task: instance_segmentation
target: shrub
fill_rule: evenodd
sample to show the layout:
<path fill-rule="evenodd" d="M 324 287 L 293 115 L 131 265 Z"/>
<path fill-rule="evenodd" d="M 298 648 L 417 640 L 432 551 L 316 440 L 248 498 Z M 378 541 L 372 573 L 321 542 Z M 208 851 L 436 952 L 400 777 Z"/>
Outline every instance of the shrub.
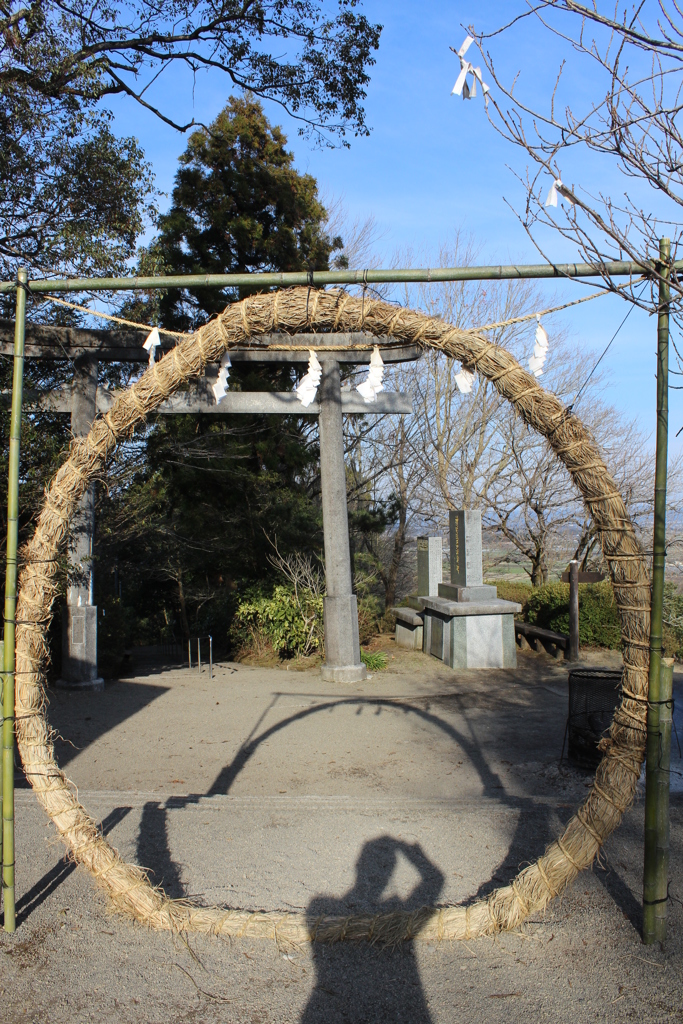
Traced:
<path fill-rule="evenodd" d="M 664 588 L 663 617 L 663 643 L 666 654 L 679 660 L 683 659 L 683 596 L 674 583 L 665 583 Z"/>
<path fill-rule="evenodd" d="M 283 585 L 276 585 L 270 593 L 265 593 L 259 585 L 248 588 L 241 595 L 230 630 L 230 638 L 233 646 L 240 655 L 248 653 L 263 654 L 270 649 L 282 657 L 305 656 L 321 651 L 323 644 L 323 598 L 310 592 Z"/>
<path fill-rule="evenodd" d="M 382 631 L 383 612 L 381 600 L 375 595 L 369 594 L 364 596 L 357 595 L 359 630 L 359 640 L 361 644 L 369 643 L 372 638 Z"/>
<path fill-rule="evenodd" d="M 597 584 L 579 584 L 579 633 L 581 646 L 619 649 L 621 642 L 621 630 L 619 616 L 610 580 L 606 580 Z M 516 601 L 522 605 L 521 620 L 564 634 L 569 633 L 569 584 L 558 582 L 549 583 L 535 589 L 528 583 L 497 583 L 499 597 Z"/>

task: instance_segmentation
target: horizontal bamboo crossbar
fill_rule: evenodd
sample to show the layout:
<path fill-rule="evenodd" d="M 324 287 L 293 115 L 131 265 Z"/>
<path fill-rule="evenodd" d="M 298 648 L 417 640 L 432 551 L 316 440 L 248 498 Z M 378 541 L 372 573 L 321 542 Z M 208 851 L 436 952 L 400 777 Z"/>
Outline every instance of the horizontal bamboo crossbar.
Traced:
<path fill-rule="evenodd" d="M 576 263 L 552 264 L 472 266 L 444 268 L 373 269 L 357 270 L 280 272 L 119 277 L 106 278 L 40 279 L 28 282 L 28 291 L 36 293 L 135 290 L 146 290 L 189 287 L 254 287 L 269 288 L 273 287 L 382 284 L 387 283 L 426 283 L 487 280 L 581 278 L 600 277 L 638 277 L 657 273 L 656 261 L 610 261 L 600 264 Z M 16 291 L 16 281 L 0 282 L 0 293 Z M 683 270 L 683 260 L 673 262 L 673 270 Z"/>

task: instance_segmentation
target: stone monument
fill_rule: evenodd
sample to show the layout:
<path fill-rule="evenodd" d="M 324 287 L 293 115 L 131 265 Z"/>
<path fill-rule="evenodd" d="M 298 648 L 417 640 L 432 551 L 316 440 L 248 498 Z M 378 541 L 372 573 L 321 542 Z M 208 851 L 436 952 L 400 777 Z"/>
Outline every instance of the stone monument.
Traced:
<path fill-rule="evenodd" d="M 420 597 L 424 615 L 423 651 L 440 659 L 451 668 L 516 668 L 516 653 L 514 614 L 521 611 L 521 605 L 497 598 L 497 587 L 483 584 L 481 529 L 481 514 L 479 510 L 458 510 L 449 512 L 451 583 L 439 583 L 437 596 Z"/>
<path fill-rule="evenodd" d="M 443 574 L 442 537 L 439 535 L 417 537 L 417 600 L 411 597 L 412 607 L 393 608 L 392 611 L 396 617 L 395 638 L 398 646 L 414 650 L 423 650 L 423 630 L 424 614 L 421 607 L 421 597 L 438 596 Z"/>
<path fill-rule="evenodd" d="M 443 578 L 443 570 L 442 539 L 440 535 L 417 537 L 417 597 L 438 595 L 438 590 Z"/>

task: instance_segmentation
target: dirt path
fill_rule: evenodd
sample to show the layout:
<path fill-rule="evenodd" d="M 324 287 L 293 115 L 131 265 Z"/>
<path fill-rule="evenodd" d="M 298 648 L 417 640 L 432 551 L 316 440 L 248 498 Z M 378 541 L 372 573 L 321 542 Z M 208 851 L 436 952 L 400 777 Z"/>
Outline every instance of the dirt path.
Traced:
<path fill-rule="evenodd" d="M 467 900 L 509 879 L 520 863 L 533 859 L 559 830 L 585 792 L 590 776 L 558 763 L 566 718 L 566 670 L 543 655 L 521 654 L 517 672 L 451 672 L 432 659 L 396 650 L 387 671 L 346 689 L 322 683 L 318 674 L 220 665 L 214 674 L 146 668 L 97 694 L 51 693 L 50 719 L 61 735 L 59 761 L 123 855 L 149 868 L 170 893 L 228 906 L 303 909 L 312 916 Z M 17 878 L 20 926 L 15 937 L 0 936 L 0 1020 L 58 1024 L 83 1021 L 210 1022 L 425 1021 L 683 1021 L 681 841 L 683 830 L 682 798 L 673 796 L 671 938 L 664 953 L 642 946 L 638 936 L 642 864 L 642 803 L 638 802 L 607 846 L 605 864 L 584 875 L 544 918 L 528 922 L 522 933 L 438 948 L 419 942 L 391 951 L 365 946 L 278 950 L 274 945 L 159 935 L 112 917 L 86 874 L 64 861 L 54 831 L 27 789 L 17 793 Z"/>

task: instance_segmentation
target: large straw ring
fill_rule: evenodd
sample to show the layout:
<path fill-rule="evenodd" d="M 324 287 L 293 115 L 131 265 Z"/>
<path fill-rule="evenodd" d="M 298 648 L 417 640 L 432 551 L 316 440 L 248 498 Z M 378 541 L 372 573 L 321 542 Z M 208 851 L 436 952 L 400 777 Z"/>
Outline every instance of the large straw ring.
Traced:
<path fill-rule="evenodd" d="M 234 304 L 167 355 L 118 398 L 106 416 L 96 419 L 88 435 L 72 442 L 69 456 L 50 484 L 33 538 L 24 548 L 17 616 L 17 743 L 26 775 L 75 861 L 87 868 L 109 895 L 115 908 L 140 922 L 156 928 L 297 941 L 359 939 L 393 943 L 416 936 L 422 939 L 465 939 L 517 927 L 530 914 L 539 912 L 591 863 L 633 799 L 644 754 L 648 661 L 650 587 L 647 567 L 622 498 L 588 429 L 505 350 L 479 336 L 424 314 L 337 291 L 319 291 L 311 304 L 306 287 L 251 297 Z M 569 471 L 598 530 L 620 613 L 624 668 L 622 697 L 610 728 L 594 784 L 583 805 L 543 856 L 518 874 L 512 883 L 467 906 L 425 908 L 419 913 L 317 919 L 313 928 L 300 913 L 229 910 L 173 900 L 151 885 L 144 870 L 123 861 L 76 798 L 55 761 L 51 731 L 47 721 L 44 670 L 48 660 L 47 630 L 58 589 L 56 557 L 65 543 L 71 519 L 84 492 L 124 437 L 183 383 L 202 374 L 208 362 L 217 362 L 225 351 L 276 328 L 291 335 L 303 330 L 357 332 L 363 331 L 440 350 L 487 377 L 529 425 L 544 436 Z"/>

